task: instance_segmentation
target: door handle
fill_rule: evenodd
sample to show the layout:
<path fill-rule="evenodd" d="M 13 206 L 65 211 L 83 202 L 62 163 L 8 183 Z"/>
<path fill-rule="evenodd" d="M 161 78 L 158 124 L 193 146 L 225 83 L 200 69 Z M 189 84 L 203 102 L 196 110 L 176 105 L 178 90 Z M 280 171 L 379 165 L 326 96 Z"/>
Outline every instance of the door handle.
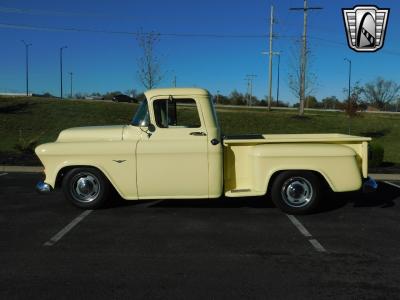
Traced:
<path fill-rule="evenodd" d="M 191 132 L 190 135 L 197 136 L 206 136 L 207 134 L 203 132 Z"/>

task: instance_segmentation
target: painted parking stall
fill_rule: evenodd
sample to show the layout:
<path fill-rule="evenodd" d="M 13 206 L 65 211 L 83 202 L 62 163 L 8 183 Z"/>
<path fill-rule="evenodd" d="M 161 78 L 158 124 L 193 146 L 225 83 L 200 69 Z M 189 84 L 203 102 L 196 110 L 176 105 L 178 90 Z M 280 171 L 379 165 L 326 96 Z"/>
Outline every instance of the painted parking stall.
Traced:
<path fill-rule="evenodd" d="M 54 245 L 60 240 L 70 231 L 82 221 L 91 213 L 94 211 L 92 210 L 85 210 L 87 211 L 82 212 L 79 216 L 74 219 L 66 226 L 62 229 L 56 234 L 43 244 L 43 246 L 52 246 Z"/>
<path fill-rule="evenodd" d="M 299 231 L 310 243 L 317 252 L 327 252 L 327 251 L 321 244 L 318 240 L 314 238 L 311 234 L 304 226 L 295 216 L 291 215 L 287 215 L 287 216 L 292 223 Z"/>
<path fill-rule="evenodd" d="M 379 192 L 367 196 L 356 193 L 339 194 L 325 200 L 333 205 L 316 214 L 301 216 L 288 216 L 277 209 L 265 197 L 209 200 L 118 201 L 111 207 L 94 211 L 78 209 L 66 202 L 62 194 L 56 191 L 46 196 L 37 195 L 32 189 L 39 175 L 10 173 L 0 179 L 6 188 L 0 190 L 1 211 L 0 218 L 0 254 L 3 259 L 3 267 L 0 271 L 0 298 L 20 298 L 33 294 L 38 297 L 57 297 L 61 293 L 72 298 L 77 292 L 81 297 L 112 298 L 156 298 L 158 294 L 166 298 L 177 298 L 181 295 L 197 295 L 200 299 L 211 295 L 220 298 L 227 297 L 316 298 L 345 298 L 349 295 L 379 298 L 383 294 L 389 298 L 396 298 L 399 292 L 397 280 L 400 276 L 399 240 L 400 188 L 380 181 Z"/>

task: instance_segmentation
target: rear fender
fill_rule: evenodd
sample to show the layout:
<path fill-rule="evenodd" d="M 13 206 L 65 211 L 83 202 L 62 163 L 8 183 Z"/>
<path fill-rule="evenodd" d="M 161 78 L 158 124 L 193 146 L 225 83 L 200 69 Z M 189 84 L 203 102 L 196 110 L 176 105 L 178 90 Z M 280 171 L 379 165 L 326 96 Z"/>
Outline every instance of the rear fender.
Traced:
<path fill-rule="evenodd" d="M 254 147 L 252 152 L 254 172 L 254 188 L 265 192 L 266 193 L 271 180 L 277 172 L 292 170 L 299 170 L 312 171 L 317 173 L 324 178 L 329 187 L 335 192 L 341 192 L 352 191 L 360 189 L 362 184 L 362 177 L 360 168 L 356 158 L 356 154 L 351 148 L 336 144 L 292 144 L 288 145 L 276 144 L 270 145 L 259 145 Z"/>

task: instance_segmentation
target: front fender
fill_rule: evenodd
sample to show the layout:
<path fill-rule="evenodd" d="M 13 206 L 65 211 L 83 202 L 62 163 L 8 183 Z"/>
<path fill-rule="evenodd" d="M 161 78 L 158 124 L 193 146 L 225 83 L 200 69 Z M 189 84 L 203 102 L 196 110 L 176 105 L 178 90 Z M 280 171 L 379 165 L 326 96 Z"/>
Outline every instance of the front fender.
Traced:
<path fill-rule="evenodd" d="M 84 166 L 88 166 L 97 168 L 107 177 L 110 182 L 123 198 L 130 199 L 137 199 L 136 172 L 136 159 L 135 154 L 137 142 L 115 141 L 103 141 L 101 142 L 80 142 L 60 143 L 56 142 L 40 145 L 35 150 L 37 155 L 44 165 L 46 178 L 45 182 L 50 184 L 54 189 L 58 173 L 65 167 Z"/>

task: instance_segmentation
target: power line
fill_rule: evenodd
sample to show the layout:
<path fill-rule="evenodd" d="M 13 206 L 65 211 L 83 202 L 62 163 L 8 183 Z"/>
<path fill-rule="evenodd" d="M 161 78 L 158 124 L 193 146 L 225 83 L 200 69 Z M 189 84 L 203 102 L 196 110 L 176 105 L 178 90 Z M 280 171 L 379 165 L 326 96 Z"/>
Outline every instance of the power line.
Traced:
<path fill-rule="evenodd" d="M 124 35 L 137 36 L 139 32 L 121 31 L 115 31 L 80 28 L 57 27 L 39 26 L 27 24 L 0 23 L 0 29 L 7 29 L 30 30 L 44 31 L 59 32 L 78 32 L 85 33 L 108 34 Z M 262 39 L 269 38 L 269 34 L 258 34 L 256 35 L 252 34 L 248 35 L 244 34 L 226 34 L 204 33 L 156 33 L 162 36 L 166 37 L 189 38 L 212 38 L 216 39 L 221 38 L 228 39 L 230 38 L 235 39 L 235 38 L 242 39 Z M 321 41 L 326 43 L 339 45 L 340 46 L 347 46 L 347 43 L 344 43 L 319 37 L 313 36 L 308 35 L 308 38 Z M 274 33 L 273 38 L 278 39 L 289 39 L 293 40 L 298 39 L 298 36 L 292 35 L 280 35 Z M 400 52 L 391 50 L 383 49 L 379 52 L 397 56 L 400 56 Z M 150 34 L 150 32 L 146 32 L 143 34 Z"/>
<path fill-rule="evenodd" d="M 139 10 L 136 15 L 132 15 L 131 13 L 127 14 L 110 15 L 110 14 L 86 12 L 69 12 L 46 10 L 33 9 L 25 8 L 21 8 L 0 6 L 0 14 L 16 14 L 31 15 L 35 16 L 40 15 L 45 15 L 55 17 L 82 17 L 86 18 L 89 17 L 100 18 L 110 20 L 122 20 L 120 19 L 134 20 L 138 18 L 143 16 Z"/>
<path fill-rule="evenodd" d="M 56 16 L 77 17 L 99 17 L 103 18 L 105 17 L 109 18 L 110 17 L 106 14 L 89 13 L 67 12 L 55 11 L 43 10 L 24 8 L 20 8 L 10 7 L 0 6 L 0 13 L 15 14 L 37 15 L 47 15 Z"/>
<path fill-rule="evenodd" d="M 97 33 L 109 34 L 128 35 L 136 36 L 142 34 L 137 31 L 122 31 L 104 30 L 83 28 L 63 27 L 59 27 L 39 26 L 27 24 L 4 23 L 0 23 L 0 28 L 9 29 L 33 30 L 44 31 L 78 32 Z M 156 32 L 159 36 L 170 37 L 188 37 L 211 38 L 251 38 L 264 39 L 270 36 L 267 34 L 228 34 L 206 33 L 160 33 Z M 274 37 L 283 38 L 290 38 L 294 36 L 274 35 Z M 152 32 L 144 32 L 144 34 L 149 34 Z"/>

